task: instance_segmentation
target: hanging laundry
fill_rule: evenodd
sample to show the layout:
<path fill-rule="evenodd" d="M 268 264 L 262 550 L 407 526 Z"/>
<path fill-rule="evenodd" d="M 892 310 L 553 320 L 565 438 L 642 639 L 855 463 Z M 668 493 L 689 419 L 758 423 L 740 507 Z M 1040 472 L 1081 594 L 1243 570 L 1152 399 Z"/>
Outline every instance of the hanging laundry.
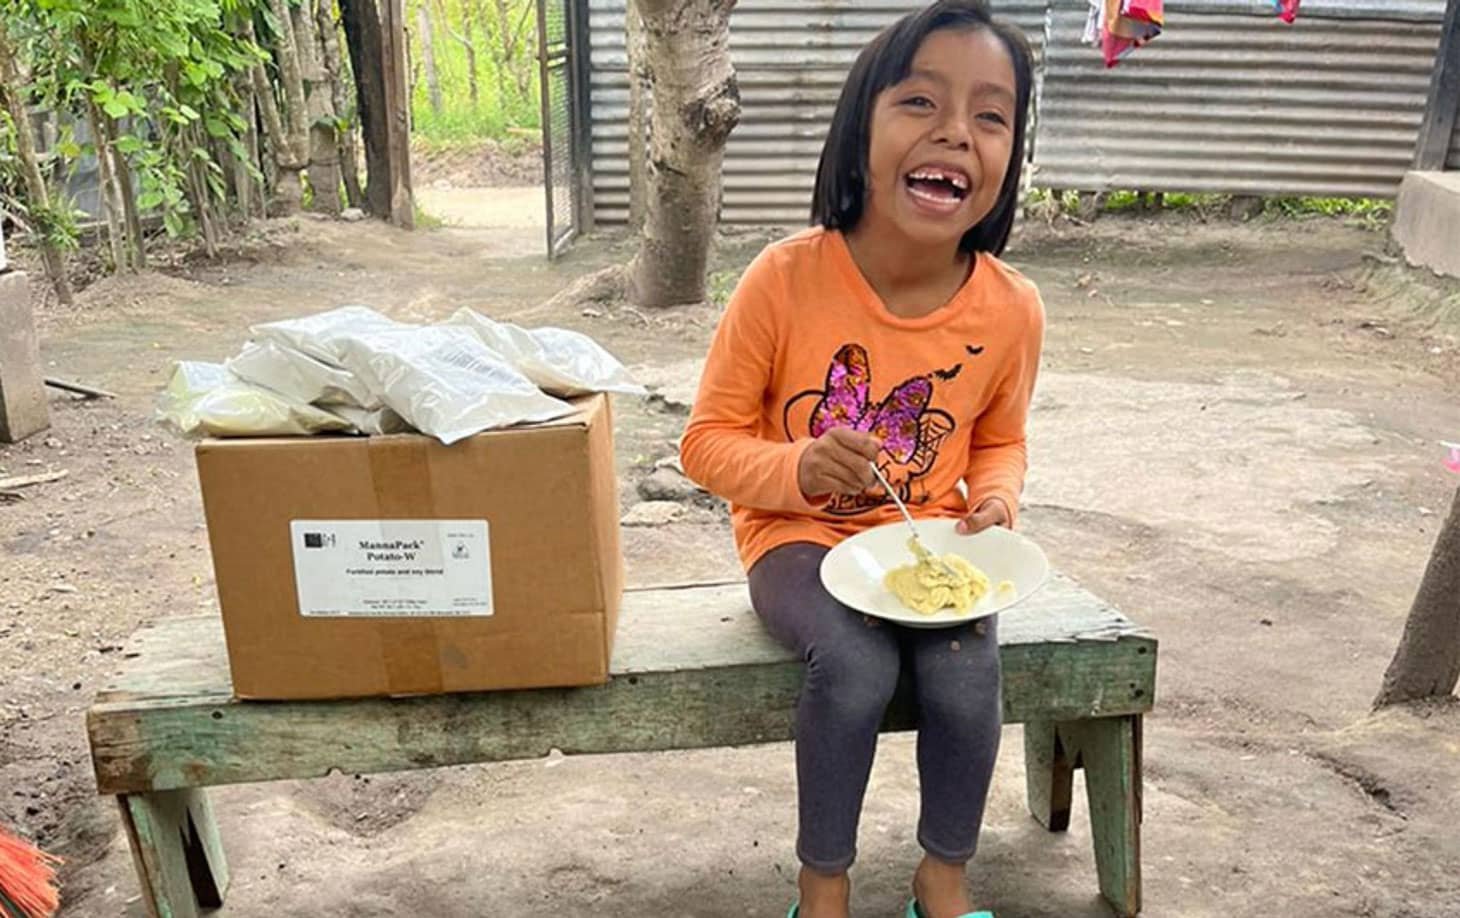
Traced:
<path fill-rule="evenodd" d="M 1272 0 L 1274 7 L 1278 13 L 1279 17 L 1285 22 L 1291 24 L 1296 21 L 1301 0 Z"/>
<path fill-rule="evenodd" d="M 1084 42 L 1101 48 L 1106 68 L 1113 67 L 1133 50 L 1147 43 L 1161 33 L 1164 21 L 1163 0 L 1092 0 L 1084 37 Z"/>
<path fill-rule="evenodd" d="M 1105 0 L 1089 0 L 1089 8 L 1085 30 L 1082 37 L 1082 44 L 1099 47 L 1104 24 L 1104 8 Z"/>

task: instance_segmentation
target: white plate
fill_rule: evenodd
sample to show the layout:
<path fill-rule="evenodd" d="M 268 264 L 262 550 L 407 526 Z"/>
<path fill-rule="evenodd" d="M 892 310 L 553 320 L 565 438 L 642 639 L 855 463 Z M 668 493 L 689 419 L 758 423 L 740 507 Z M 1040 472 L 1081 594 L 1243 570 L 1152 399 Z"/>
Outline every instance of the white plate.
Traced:
<path fill-rule="evenodd" d="M 912 627 L 931 628 L 946 627 L 998 613 L 1026 599 L 1042 587 L 1049 574 L 1049 563 L 1042 549 L 1030 539 L 998 526 L 972 536 L 958 535 L 955 519 L 918 520 L 917 529 L 925 546 L 935 554 L 952 553 L 964 557 L 987 574 L 994 588 L 966 613 L 950 609 L 924 615 L 908 608 L 882 585 L 888 570 L 915 562 L 907 544 L 911 535 L 905 523 L 900 521 L 865 531 L 842 542 L 825 556 L 820 569 L 821 580 L 832 596 L 842 603 L 864 613 Z M 1005 580 L 1013 582 L 1013 593 L 996 589 Z"/>

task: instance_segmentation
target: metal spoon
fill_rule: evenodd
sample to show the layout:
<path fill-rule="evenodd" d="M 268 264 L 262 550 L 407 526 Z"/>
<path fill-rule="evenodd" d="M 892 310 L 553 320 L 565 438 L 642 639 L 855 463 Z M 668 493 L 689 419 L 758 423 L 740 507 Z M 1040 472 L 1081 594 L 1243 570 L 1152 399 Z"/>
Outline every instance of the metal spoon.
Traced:
<path fill-rule="evenodd" d="M 929 559 L 940 567 L 951 577 L 958 578 L 960 575 L 938 556 L 929 551 L 921 540 L 913 518 L 905 505 L 875 463 L 871 461 L 870 465 L 874 475 L 881 486 L 892 499 L 910 529 L 914 554 L 921 560 Z"/>

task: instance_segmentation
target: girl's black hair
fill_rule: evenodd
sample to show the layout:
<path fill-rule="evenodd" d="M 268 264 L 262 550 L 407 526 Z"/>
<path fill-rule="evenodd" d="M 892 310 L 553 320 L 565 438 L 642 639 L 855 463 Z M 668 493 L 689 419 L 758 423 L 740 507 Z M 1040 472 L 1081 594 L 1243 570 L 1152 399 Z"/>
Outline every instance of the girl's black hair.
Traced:
<path fill-rule="evenodd" d="M 994 18 L 985 0 L 939 0 L 919 12 L 908 14 L 878 35 L 861 51 L 843 86 L 819 163 L 812 205 L 812 224 L 850 232 L 861 219 L 865 202 L 871 122 L 875 99 L 883 90 L 908 78 L 917 51 L 931 33 L 945 29 L 985 30 L 997 36 L 1006 47 L 1014 66 L 1017 99 L 1010 160 L 998 198 L 989 214 L 964 234 L 960 244 L 961 251 L 1003 253 L 1014 221 L 1025 149 L 1025 136 L 1032 89 L 1032 51 L 1020 28 Z"/>

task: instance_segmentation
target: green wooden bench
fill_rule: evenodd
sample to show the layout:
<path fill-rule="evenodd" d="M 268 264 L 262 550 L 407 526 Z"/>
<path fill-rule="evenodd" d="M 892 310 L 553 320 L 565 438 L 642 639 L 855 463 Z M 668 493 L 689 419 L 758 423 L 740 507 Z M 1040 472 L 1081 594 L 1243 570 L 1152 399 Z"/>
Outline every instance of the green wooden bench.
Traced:
<path fill-rule="evenodd" d="M 615 753 L 749 744 L 790 739 L 802 666 L 764 635 L 750 610 L 743 584 L 630 592 L 625 599 L 609 683 L 599 687 L 318 702 L 246 702 L 233 699 L 220 624 L 216 616 L 171 618 L 139 631 L 123 654 L 122 667 L 88 710 L 87 725 L 99 794 L 117 796 L 145 901 L 158 918 L 187 918 L 222 904 L 228 881 L 226 860 L 204 788 L 216 785 L 410 769 L 542 757 L 555 747 L 568 754 Z M 1034 817 L 1054 832 L 1069 825 L 1073 768 L 1085 768 L 1100 891 L 1120 915 L 1135 915 L 1140 909 L 1141 715 L 1152 707 L 1158 643 L 1116 610 L 1066 579 L 1056 577 L 1038 596 L 1004 616 L 1000 625 L 1005 721 L 1025 723 L 1028 799 Z M 906 692 L 900 692 L 888 715 L 886 730 L 909 729 L 914 721 Z"/>

